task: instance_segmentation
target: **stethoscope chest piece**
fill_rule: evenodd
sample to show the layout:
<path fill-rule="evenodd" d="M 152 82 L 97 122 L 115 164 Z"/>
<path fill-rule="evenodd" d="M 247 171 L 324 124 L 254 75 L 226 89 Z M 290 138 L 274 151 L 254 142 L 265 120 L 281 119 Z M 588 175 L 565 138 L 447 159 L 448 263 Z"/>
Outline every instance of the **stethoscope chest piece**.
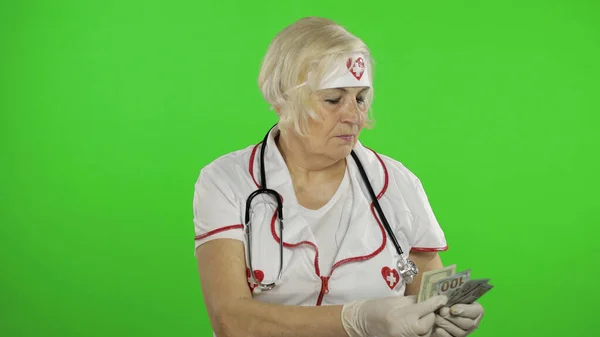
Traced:
<path fill-rule="evenodd" d="M 397 269 L 399 273 L 407 285 L 413 283 L 414 278 L 418 273 L 418 269 L 414 262 L 406 259 L 406 258 L 403 254 L 399 256 L 397 263 Z"/>

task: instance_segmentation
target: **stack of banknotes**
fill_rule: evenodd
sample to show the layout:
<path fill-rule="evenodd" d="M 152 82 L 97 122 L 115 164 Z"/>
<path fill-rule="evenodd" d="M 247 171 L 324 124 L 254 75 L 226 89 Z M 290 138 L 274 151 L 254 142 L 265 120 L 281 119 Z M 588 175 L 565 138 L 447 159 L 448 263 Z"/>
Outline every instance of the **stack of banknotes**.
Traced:
<path fill-rule="evenodd" d="M 439 269 L 425 272 L 422 276 L 420 289 L 417 301 L 422 302 L 436 295 L 446 295 L 449 299 L 445 306 L 449 307 L 457 303 L 469 304 L 474 302 L 494 287 L 488 283 L 490 279 L 480 279 L 470 280 L 471 269 L 456 273 L 456 264 Z"/>

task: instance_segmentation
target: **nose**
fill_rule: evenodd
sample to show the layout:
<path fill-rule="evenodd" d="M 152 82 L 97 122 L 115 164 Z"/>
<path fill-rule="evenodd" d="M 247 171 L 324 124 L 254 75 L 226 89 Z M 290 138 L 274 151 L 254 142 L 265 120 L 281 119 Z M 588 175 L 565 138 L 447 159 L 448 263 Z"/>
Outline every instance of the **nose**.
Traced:
<path fill-rule="evenodd" d="M 351 124 L 361 126 L 364 120 L 364 113 L 360 107 L 358 102 L 353 98 L 349 99 L 347 104 L 343 107 L 342 112 L 342 122 L 351 123 Z"/>

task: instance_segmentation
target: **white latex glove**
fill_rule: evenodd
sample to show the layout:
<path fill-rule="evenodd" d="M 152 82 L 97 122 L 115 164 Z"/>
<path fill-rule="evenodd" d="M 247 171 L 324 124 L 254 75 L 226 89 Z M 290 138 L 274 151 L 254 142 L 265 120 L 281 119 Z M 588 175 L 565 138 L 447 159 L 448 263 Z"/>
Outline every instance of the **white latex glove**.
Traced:
<path fill-rule="evenodd" d="M 412 296 L 397 296 L 370 300 L 354 301 L 344 305 L 342 311 L 342 323 L 349 337 L 422 337 L 431 335 L 435 319 L 435 311 L 447 303 L 447 297 L 443 295 L 436 296 L 417 304 L 417 296 Z"/>
<path fill-rule="evenodd" d="M 476 330 L 484 314 L 484 308 L 479 303 L 475 302 L 471 304 L 458 304 L 454 305 L 450 308 L 446 307 L 441 308 L 435 319 L 435 324 L 437 327 L 432 335 L 436 337 L 464 337 Z"/>

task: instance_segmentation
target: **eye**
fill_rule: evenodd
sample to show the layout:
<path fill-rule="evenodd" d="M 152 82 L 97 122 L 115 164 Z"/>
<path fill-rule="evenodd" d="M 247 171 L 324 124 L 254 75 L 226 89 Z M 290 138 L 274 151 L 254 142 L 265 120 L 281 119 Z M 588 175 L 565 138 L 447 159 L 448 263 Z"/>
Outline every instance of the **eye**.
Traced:
<path fill-rule="evenodd" d="M 364 98 L 362 97 L 357 97 L 357 99 L 356 99 L 359 104 L 364 104 L 365 102 Z"/>
<path fill-rule="evenodd" d="M 340 99 L 340 98 L 336 99 L 326 99 L 325 101 L 331 104 L 335 104 L 339 103 Z"/>

